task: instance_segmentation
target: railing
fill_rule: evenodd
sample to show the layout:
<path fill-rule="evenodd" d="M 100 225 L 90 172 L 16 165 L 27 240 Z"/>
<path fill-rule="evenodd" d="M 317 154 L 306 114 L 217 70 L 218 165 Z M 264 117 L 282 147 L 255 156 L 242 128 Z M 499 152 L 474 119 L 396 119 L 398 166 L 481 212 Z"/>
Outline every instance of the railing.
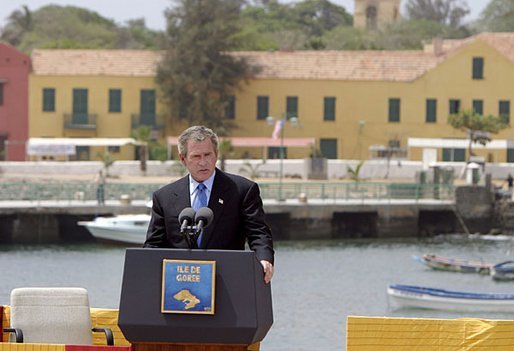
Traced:
<path fill-rule="evenodd" d="M 152 128 L 150 129 L 155 129 L 159 130 L 164 129 L 165 125 L 164 119 L 164 115 L 161 114 L 146 113 L 142 114 L 131 114 L 131 123 L 132 129 L 136 129 L 140 127 L 145 126 Z"/>
<path fill-rule="evenodd" d="M 412 200 L 430 199 L 441 200 L 454 200 L 454 185 L 443 185 L 408 183 L 370 183 L 366 182 L 356 183 L 314 182 L 287 182 L 282 184 L 282 198 L 287 199 L 298 199 L 301 193 L 309 200 L 337 201 L 342 200 Z M 96 200 L 96 184 L 91 182 L 53 183 L 0 182 L 0 201 L 31 201 L 52 200 L 56 201 L 87 200 Z M 129 195 L 132 200 L 150 200 L 152 193 L 164 184 L 114 183 L 107 183 L 105 187 L 105 200 L 119 200 L 122 195 Z M 277 199 L 279 195 L 279 183 L 259 183 L 262 199 Z"/>
<path fill-rule="evenodd" d="M 97 116 L 96 114 L 80 113 L 74 113 L 70 114 L 65 112 L 64 117 L 64 129 L 83 129 L 96 130 L 97 126 L 97 121 L 96 123 Z"/>

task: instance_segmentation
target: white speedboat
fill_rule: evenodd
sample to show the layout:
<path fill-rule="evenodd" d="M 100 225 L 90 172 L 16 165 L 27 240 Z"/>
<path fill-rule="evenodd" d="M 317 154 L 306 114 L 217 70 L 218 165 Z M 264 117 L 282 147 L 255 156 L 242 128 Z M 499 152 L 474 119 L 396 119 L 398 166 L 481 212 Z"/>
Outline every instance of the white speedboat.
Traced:
<path fill-rule="evenodd" d="M 147 214 L 134 214 L 130 215 L 121 215 L 110 217 L 98 217 L 91 221 L 79 221 L 77 225 L 85 226 L 92 235 L 98 239 L 126 243 L 142 245 L 146 238 L 146 234 L 151 216 Z"/>
<path fill-rule="evenodd" d="M 507 312 L 514 312 L 514 294 L 490 293 L 481 293 L 453 291 L 425 287 L 395 284 L 389 286 L 387 290 L 388 294 L 399 307 L 432 309 L 456 311 L 468 311 Z"/>

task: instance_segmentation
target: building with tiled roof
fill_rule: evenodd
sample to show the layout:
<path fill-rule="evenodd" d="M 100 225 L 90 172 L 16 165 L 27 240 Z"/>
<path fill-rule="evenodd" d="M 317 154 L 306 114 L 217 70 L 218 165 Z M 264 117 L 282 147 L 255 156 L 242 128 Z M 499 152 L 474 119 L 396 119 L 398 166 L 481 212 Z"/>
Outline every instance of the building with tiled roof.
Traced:
<path fill-rule="evenodd" d="M 420 51 L 306 51 L 236 52 L 231 55 L 244 58 L 261 69 L 235 93 L 230 116 L 239 127 L 232 132 L 234 137 L 271 137 L 272 129 L 267 123 L 266 116 L 280 118 L 286 114 L 297 116 L 300 122 L 298 128 L 286 123 L 284 138 L 315 138 L 317 147 L 329 158 L 365 159 L 387 155 L 385 151 L 393 149 L 397 151 L 393 156 L 421 160 L 427 146 L 408 148 L 410 139 L 465 139 L 467 135 L 447 125 L 448 114 L 472 108 L 483 114 L 501 115 L 510 119 L 510 105 L 514 98 L 510 84 L 514 75 L 514 33 L 484 33 L 461 40 L 435 40 Z M 184 126 L 172 123 L 165 115 L 166 108 L 159 101 L 159 89 L 154 80 L 157 65 L 163 52 L 128 50 L 41 50 L 32 52 L 33 70 L 30 82 L 30 137 L 128 137 L 137 126 L 148 123 L 154 127 L 154 136 L 162 140 L 178 134 Z M 459 147 L 449 148 L 445 144 L 433 146 L 438 160 L 466 160 L 466 150 Z M 514 148 L 510 149 L 509 142 L 505 148 L 477 150 L 485 157 L 496 162 L 514 161 Z M 292 148 L 286 152 L 289 157 L 305 157 L 312 151 L 305 148 Z M 248 153 L 260 158 L 261 149 L 238 147 L 236 157 Z M 510 128 L 494 137 L 507 141 L 514 137 Z M 95 152 L 90 150 L 76 157 L 94 159 Z M 278 146 L 268 147 L 268 156 L 276 157 Z M 131 151 L 116 156 L 120 158 L 132 158 Z"/>

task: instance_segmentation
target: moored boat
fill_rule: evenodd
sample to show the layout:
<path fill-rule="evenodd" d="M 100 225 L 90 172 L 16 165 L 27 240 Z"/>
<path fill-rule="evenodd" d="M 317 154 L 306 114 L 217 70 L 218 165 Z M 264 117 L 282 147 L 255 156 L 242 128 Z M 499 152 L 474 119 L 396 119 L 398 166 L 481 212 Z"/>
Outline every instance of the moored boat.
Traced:
<path fill-rule="evenodd" d="M 146 233 L 151 216 L 147 214 L 133 214 L 129 215 L 121 215 L 110 217 L 98 217 L 91 221 L 82 221 L 78 222 L 78 225 L 85 226 L 88 230 L 95 238 L 108 241 L 135 244 L 143 244 L 146 238 Z"/>
<path fill-rule="evenodd" d="M 510 281 L 514 280 L 514 261 L 510 260 L 509 261 L 505 261 L 497 264 L 493 266 L 491 270 L 491 274 L 493 279 L 499 281 Z"/>
<path fill-rule="evenodd" d="M 438 270 L 466 273 L 472 273 L 489 274 L 493 265 L 492 263 L 476 260 L 470 260 L 449 258 L 432 254 L 426 254 L 421 257 L 416 257 L 416 259 L 433 269 Z"/>
<path fill-rule="evenodd" d="M 399 307 L 406 308 L 417 308 L 432 309 L 454 311 L 472 311 L 501 312 L 514 312 L 514 294 L 494 293 L 483 293 L 454 291 L 443 289 L 418 286 L 408 285 L 394 284 L 387 287 L 387 293 Z"/>

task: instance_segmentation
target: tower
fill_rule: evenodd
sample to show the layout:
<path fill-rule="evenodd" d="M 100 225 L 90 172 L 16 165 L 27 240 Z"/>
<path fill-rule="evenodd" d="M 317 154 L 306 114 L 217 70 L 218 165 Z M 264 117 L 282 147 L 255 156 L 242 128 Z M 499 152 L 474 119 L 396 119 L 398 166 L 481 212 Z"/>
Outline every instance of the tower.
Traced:
<path fill-rule="evenodd" d="M 400 20 L 400 6 L 401 0 L 355 0 L 354 23 L 354 27 L 369 30 L 379 30 L 384 28 L 388 24 L 396 22 Z"/>

